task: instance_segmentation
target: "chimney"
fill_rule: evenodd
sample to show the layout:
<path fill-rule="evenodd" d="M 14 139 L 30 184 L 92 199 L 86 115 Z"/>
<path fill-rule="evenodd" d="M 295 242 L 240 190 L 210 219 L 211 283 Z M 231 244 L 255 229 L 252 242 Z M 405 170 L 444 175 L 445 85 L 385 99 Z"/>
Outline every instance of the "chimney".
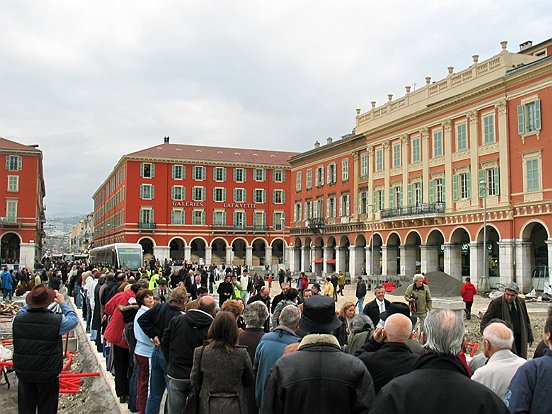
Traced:
<path fill-rule="evenodd" d="M 314 148 L 317 149 L 320 147 L 320 144 L 317 140 L 314 145 Z"/>
<path fill-rule="evenodd" d="M 169 143 L 170 138 L 171 137 L 167 136 L 165 137 L 164 138 L 164 143 L 167 144 Z"/>
<path fill-rule="evenodd" d="M 522 51 L 532 46 L 532 41 L 525 41 L 519 45 L 520 47 L 520 51 Z"/>
<path fill-rule="evenodd" d="M 328 137 L 327 140 L 327 144 L 332 144 L 333 140 L 332 137 Z"/>

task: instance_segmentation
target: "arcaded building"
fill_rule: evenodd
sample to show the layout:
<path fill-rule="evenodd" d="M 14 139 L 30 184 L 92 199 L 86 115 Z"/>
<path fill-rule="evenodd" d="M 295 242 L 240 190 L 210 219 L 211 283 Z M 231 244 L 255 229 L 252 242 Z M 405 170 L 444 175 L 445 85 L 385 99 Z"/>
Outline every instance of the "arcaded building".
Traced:
<path fill-rule="evenodd" d="M 141 243 L 146 257 L 153 255 L 158 259 L 186 260 L 190 263 L 260 266 L 289 265 L 289 260 L 284 257 L 287 245 L 291 209 L 290 180 L 291 168 L 287 160 L 296 153 L 278 151 L 172 144 L 167 136 L 159 145 L 123 156 L 110 174 L 94 195 L 94 247 L 116 242 Z"/>
<path fill-rule="evenodd" d="M 519 53 L 509 52 L 505 41 L 496 55 L 483 60 L 474 55 L 469 66 L 457 71 L 450 67 L 445 77 L 434 81 L 428 76 L 424 86 L 415 90 L 407 86 L 404 95 L 398 98 L 389 95 L 387 102 L 379 106 L 373 101 L 368 110 L 357 109 L 354 132 L 337 140 L 332 139 L 290 159 L 293 208 L 291 238 L 293 268 L 323 274 L 335 271 L 358 274 L 365 268 L 367 273 L 389 278 L 398 276 L 411 277 L 414 273 L 441 270 L 455 277 L 470 276 L 475 283 L 480 279 L 492 286 L 516 280 L 525 292 L 534 287 L 541 290 L 550 283 L 549 266 L 552 260 L 552 176 L 546 174 L 546 166 L 552 162 L 552 39 L 537 45 L 523 44 Z"/>
<path fill-rule="evenodd" d="M 43 156 L 37 145 L 26 145 L 2 138 L 0 138 L 0 164 L 3 171 L 0 177 L 0 263 L 7 264 L 11 268 L 15 266 L 26 267 L 32 269 L 35 259 L 41 259 L 43 252 L 45 209 L 43 201 L 45 194 L 45 187 L 43 171 Z"/>

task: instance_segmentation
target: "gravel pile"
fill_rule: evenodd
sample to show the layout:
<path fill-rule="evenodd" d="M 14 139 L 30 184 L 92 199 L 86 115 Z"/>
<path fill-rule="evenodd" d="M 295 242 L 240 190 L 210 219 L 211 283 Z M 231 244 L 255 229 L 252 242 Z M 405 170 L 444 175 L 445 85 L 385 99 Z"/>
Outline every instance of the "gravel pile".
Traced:
<path fill-rule="evenodd" d="M 434 272 L 428 272 L 426 275 L 428 279 L 427 283 L 431 291 L 431 295 L 434 297 L 460 297 L 460 288 L 462 285 L 461 281 L 451 276 L 439 271 Z M 391 293 L 398 296 L 403 295 L 407 288 L 412 283 L 411 279 L 405 282 L 395 290 Z"/>

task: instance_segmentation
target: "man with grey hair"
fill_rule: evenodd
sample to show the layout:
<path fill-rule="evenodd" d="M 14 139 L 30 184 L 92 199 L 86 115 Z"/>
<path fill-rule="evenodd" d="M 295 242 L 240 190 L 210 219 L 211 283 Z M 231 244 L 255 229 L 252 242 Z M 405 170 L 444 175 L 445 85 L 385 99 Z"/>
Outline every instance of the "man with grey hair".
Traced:
<path fill-rule="evenodd" d="M 255 301 L 245 306 L 243 316 L 246 326 L 245 330 L 239 334 L 238 344 L 247 347 L 248 352 L 253 363 L 257 346 L 260 340 L 265 333 L 264 324 L 269 315 L 267 306 L 262 301 Z"/>
<path fill-rule="evenodd" d="M 410 373 L 395 378 L 382 388 L 369 412 L 391 414 L 395 413 L 424 414 L 438 413 L 461 414 L 475 412 L 508 413 L 508 409 L 499 397 L 492 391 L 483 385 L 471 380 L 466 369 L 458 357 L 464 338 L 465 331 L 461 315 L 449 310 L 436 310 L 428 314 L 424 326 L 427 337 L 426 347 L 428 352 L 419 358 Z"/>
<path fill-rule="evenodd" d="M 512 330 L 502 323 L 496 322 L 488 325 L 483 332 L 483 342 L 484 354 L 488 359 L 487 364 L 479 369 L 473 374 L 472 379 L 486 386 L 495 392 L 499 397 L 503 398 L 506 392 L 511 380 L 519 367 L 527 361 L 510 351 L 514 338 Z"/>
<path fill-rule="evenodd" d="M 293 305 L 287 305 L 281 312 L 279 318 L 279 325 L 271 332 L 264 334 L 257 346 L 254 361 L 254 368 L 256 372 L 256 376 L 255 395 L 258 407 L 260 407 L 263 397 L 265 381 L 271 368 L 283 354 L 286 347 L 290 344 L 299 342 L 300 338 L 296 334 L 299 327 L 299 321 L 301 317 L 301 313 L 297 306 Z"/>
<path fill-rule="evenodd" d="M 421 334 L 424 330 L 424 321 L 428 312 L 431 312 L 432 308 L 432 299 L 431 292 L 428 285 L 424 281 L 424 276 L 421 274 L 415 274 L 413 277 L 413 283 L 408 286 L 404 294 L 404 297 L 409 305 L 410 309 L 412 315 L 418 318 L 419 322 L 418 328 L 420 334 L 418 339 L 423 339 Z"/>

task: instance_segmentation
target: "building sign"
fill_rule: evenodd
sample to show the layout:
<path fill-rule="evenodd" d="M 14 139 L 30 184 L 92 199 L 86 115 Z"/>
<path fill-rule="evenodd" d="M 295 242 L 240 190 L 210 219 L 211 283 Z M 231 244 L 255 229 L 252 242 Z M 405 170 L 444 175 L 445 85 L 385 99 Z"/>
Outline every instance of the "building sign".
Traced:
<path fill-rule="evenodd" d="M 256 204 L 252 203 L 224 203 L 223 206 L 225 208 L 244 208 L 242 209 L 251 208 L 256 208 Z"/>
<path fill-rule="evenodd" d="M 204 203 L 202 202 L 197 202 L 177 201 L 173 201 L 172 204 L 173 207 L 204 207 Z"/>

